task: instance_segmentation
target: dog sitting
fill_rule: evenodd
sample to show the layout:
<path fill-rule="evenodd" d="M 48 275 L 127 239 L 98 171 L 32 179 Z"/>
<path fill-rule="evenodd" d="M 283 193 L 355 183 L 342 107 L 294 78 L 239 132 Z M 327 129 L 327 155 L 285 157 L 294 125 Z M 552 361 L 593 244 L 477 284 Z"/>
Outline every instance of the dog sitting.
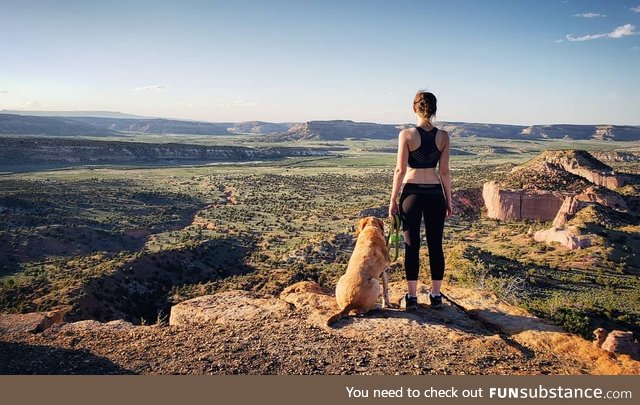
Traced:
<path fill-rule="evenodd" d="M 330 325 L 353 311 L 357 314 L 363 314 L 373 309 L 378 309 L 382 307 L 378 302 L 381 291 L 379 279 L 381 275 L 383 279 L 384 307 L 390 307 L 388 292 L 388 278 L 387 269 L 389 268 L 390 260 L 384 234 L 384 222 L 377 217 L 366 217 L 359 220 L 355 233 L 357 239 L 355 247 L 348 264 L 346 273 L 341 276 L 336 286 L 336 299 L 340 311 L 328 318 L 326 325 Z"/>

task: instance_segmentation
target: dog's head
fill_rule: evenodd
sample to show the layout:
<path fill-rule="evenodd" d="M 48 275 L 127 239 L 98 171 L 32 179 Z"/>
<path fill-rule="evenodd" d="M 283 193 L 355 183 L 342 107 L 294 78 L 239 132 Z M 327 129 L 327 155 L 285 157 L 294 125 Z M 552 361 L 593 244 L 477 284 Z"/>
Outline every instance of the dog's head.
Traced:
<path fill-rule="evenodd" d="M 376 217 L 371 216 L 365 217 L 360 219 L 356 228 L 355 234 L 356 238 L 366 226 L 373 226 L 379 228 L 380 232 L 384 235 L 384 224 L 382 220 Z"/>

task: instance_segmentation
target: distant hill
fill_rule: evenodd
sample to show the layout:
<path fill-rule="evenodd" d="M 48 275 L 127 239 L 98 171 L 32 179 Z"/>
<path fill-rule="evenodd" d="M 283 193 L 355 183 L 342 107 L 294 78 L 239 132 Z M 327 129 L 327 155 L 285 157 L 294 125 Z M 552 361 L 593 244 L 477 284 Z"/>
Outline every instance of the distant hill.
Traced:
<path fill-rule="evenodd" d="M 164 119 L 159 118 L 149 119 L 125 119 L 94 117 L 69 117 L 68 120 L 84 123 L 99 128 L 114 131 L 120 131 L 146 133 L 161 134 L 177 134 L 200 135 L 229 135 L 233 133 L 228 130 L 234 123 L 211 123 L 196 121 L 191 121 Z"/>
<path fill-rule="evenodd" d="M 473 123 L 453 122 L 440 122 L 435 125 L 449 132 L 452 137 L 480 137 L 506 139 L 535 139 L 614 140 L 625 141 L 640 140 L 640 127 L 636 126 L 601 125 L 536 125 L 527 127 L 515 125 Z M 294 140 L 338 140 L 348 138 L 388 139 L 393 139 L 397 137 L 400 130 L 412 126 L 408 124 L 382 124 L 336 120 L 334 121 L 310 121 L 294 125 L 286 132 L 266 136 L 267 140 L 275 141 Z"/>
<path fill-rule="evenodd" d="M 395 139 L 401 129 L 411 127 L 413 124 L 384 124 L 346 120 L 341 120 L 273 123 L 261 121 L 231 122 L 210 122 L 156 118 L 147 118 L 114 112 L 61 112 L 33 112 L 35 115 L 0 114 L 0 134 L 60 136 L 58 135 L 113 135 L 124 132 L 160 134 L 215 135 L 228 135 L 245 134 L 263 136 L 262 140 L 271 142 L 306 140 L 343 140 L 348 138 L 361 139 Z M 523 126 L 517 125 L 455 122 L 438 122 L 436 126 L 449 132 L 452 137 L 476 137 L 529 140 L 543 139 L 602 140 L 627 141 L 640 140 L 640 126 L 604 125 L 575 125 L 563 124 Z"/>
<path fill-rule="evenodd" d="M 333 120 L 331 121 L 311 121 L 295 124 L 286 132 L 269 136 L 268 139 L 273 141 L 294 140 L 340 140 L 348 138 L 391 139 L 397 137 L 399 130 L 406 126 L 402 125 L 380 124 L 375 123 L 357 122 L 346 120 Z"/>
<path fill-rule="evenodd" d="M 287 147 L 264 147 L 256 148 L 237 146 L 212 146 L 171 143 L 156 144 L 152 143 L 81 139 L 62 139 L 30 137 L 5 137 L 0 143 L 0 165 L 9 166 L 32 164 L 89 164 L 112 163 L 151 163 L 174 162 L 240 162 L 244 161 L 277 159 L 290 156 L 328 156 L 334 154 L 331 148 Z"/>
<path fill-rule="evenodd" d="M 90 117 L 113 118 L 123 118 L 136 119 L 149 118 L 140 116 L 118 112 L 104 111 L 36 111 L 14 110 L 0 110 L 0 114 L 10 114 L 32 116 L 64 117 Z"/>
<path fill-rule="evenodd" d="M 71 136 L 76 136 L 80 135 L 87 136 L 105 136 L 115 134 L 111 130 L 97 127 L 86 123 L 63 117 L 46 117 L 26 116 L 10 114 L 0 114 L 0 134 L 23 135 Z"/>
<path fill-rule="evenodd" d="M 522 130 L 526 127 L 523 126 L 500 124 L 470 123 L 460 122 L 441 122 L 436 124 L 436 126 L 448 132 L 453 137 L 469 137 L 473 136 L 493 138 L 510 139 L 520 139 Z"/>
<path fill-rule="evenodd" d="M 636 126 L 604 125 L 567 125 L 557 124 L 555 125 L 535 125 L 523 129 L 521 133 L 524 137 L 550 139 L 563 139 L 586 140 L 590 139 L 599 140 L 608 140 L 631 141 L 640 139 L 640 127 Z"/>
<path fill-rule="evenodd" d="M 247 121 L 233 124 L 228 130 L 233 133 L 240 134 L 254 134 L 258 135 L 280 133 L 288 131 L 293 126 L 297 124 L 292 122 L 286 123 L 272 123 L 260 121 Z"/>

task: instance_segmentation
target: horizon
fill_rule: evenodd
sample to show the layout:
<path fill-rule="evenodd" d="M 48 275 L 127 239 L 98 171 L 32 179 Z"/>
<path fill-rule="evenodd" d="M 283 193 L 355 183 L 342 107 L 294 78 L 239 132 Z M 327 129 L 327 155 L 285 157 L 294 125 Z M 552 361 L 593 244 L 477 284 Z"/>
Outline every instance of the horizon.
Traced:
<path fill-rule="evenodd" d="M 251 119 L 242 121 L 211 121 L 170 117 L 148 116 L 140 116 L 120 111 L 98 111 L 76 110 L 72 111 L 56 110 L 8 110 L 2 109 L 0 114 L 8 114 L 28 116 L 34 116 L 27 114 L 17 114 L 20 113 L 42 113 L 42 117 L 76 117 L 72 115 L 46 115 L 45 113 L 61 114 L 66 113 L 88 113 L 96 113 L 121 114 L 125 117 L 114 117 L 114 119 L 137 119 L 156 120 L 154 119 L 210 123 L 215 124 L 230 123 L 259 122 L 280 124 L 291 123 L 295 124 L 309 122 L 351 121 L 349 122 L 368 124 L 393 125 L 412 125 L 415 123 L 409 122 L 388 122 L 360 121 L 349 119 L 335 119 L 321 120 L 313 119 L 305 121 L 295 121 L 291 120 L 285 121 L 268 121 Z M 536 123 L 528 124 L 516 124 L 497 122 L 444 121 L 436 118 L 432 123 L 437 126 L 439 123 L 454 124 L 475 124 L 486 125 L 519 126 L 527 127 L 536 126 L 623 126 L 640 127 L 640 125 L 626 124 L 601 123 L 576 124 L 561 122 L 540 124 Z M 83 117 L 100 118 L 100 117 L 89 115 L 76 116 Z"/>
<path fill-rule="evenodd" d="M 636 27 L 640 26 L 640 1 L 548 0 L 540 2 L 516 3 L 493 0 L 481 3 L 464 0 L 454 2 L 370 1 L 300 3 L 283 1 L 268 3 L 247 1 L 212 4 L 195 0 L 179 4 L 149 1 L 100 3 L 0 0 L 0 46 L 6 55 L 0 70 L 0 110 L 63 111 L 120 111 L 146 117 L 209 122 L 296 122 L 342 120 L 391 124 L 416 122 L 410 105 L 416 90 L 423 87 L 439 97 L 436 121 L 527 126 L 534 125 L 640 125 L 637 107 L 640 103 L 640 38 Z M 416 23 L 415 15 L 426 16 L 428 27 Z"/>

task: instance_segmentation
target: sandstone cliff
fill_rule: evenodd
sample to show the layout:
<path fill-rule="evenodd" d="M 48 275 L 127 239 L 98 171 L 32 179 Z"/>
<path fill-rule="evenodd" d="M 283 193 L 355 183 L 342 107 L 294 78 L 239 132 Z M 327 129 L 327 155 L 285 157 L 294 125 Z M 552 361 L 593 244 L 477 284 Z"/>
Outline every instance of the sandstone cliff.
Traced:
<path fill-rule="evenodd" d="M 614 191 L 623 185 L 628 178 L 615 172 L 610 167 L 596 159 L 586 151 L 562 150 L 558 151 L 546 151 L 523 165 L 516 167 L 500 182 L 493 181 L 483 184 L 483 197 L 489 218 L 505 220 L 538 219 L 546 221 L 553 221 L 553 226 L 546 230 L 536 232 L 533 237 L 537 242 L 558 243 L 571 249 L 586 247 L 592 243 L 587 235 L 582 235 L 579 227 L 569 222 L 578 212 L 589 205 L 596 205 L 617 211 L 624 211 L 628 209 L 625 200 Z"/>
<path fill-rule="evenodd" d="M 491 218 L 506 220 L 534 219 L 549 220 L 554 219 L 563 202 L 565 195 L 560 192 L 555 192 L 539 190 L 509 189 L 502 188 L 498 183 L 492 181 L 484 184 L 482 194 L 487 210 L 487 216 Z"/>
<path fill-rule="evenodd" d="M 544 152 L 539 158 L 544 160 L 549 163 L 558 165 L 568 172 L 584 178 L 594 184 L 611 189 L 615 189 L 621 187 L 624 183 L 623 179 L 615 173 L 613 169 L 595 158 L 586 151 L 574 150 L 567 150 L 563 151 L 552 151 Z"/>

